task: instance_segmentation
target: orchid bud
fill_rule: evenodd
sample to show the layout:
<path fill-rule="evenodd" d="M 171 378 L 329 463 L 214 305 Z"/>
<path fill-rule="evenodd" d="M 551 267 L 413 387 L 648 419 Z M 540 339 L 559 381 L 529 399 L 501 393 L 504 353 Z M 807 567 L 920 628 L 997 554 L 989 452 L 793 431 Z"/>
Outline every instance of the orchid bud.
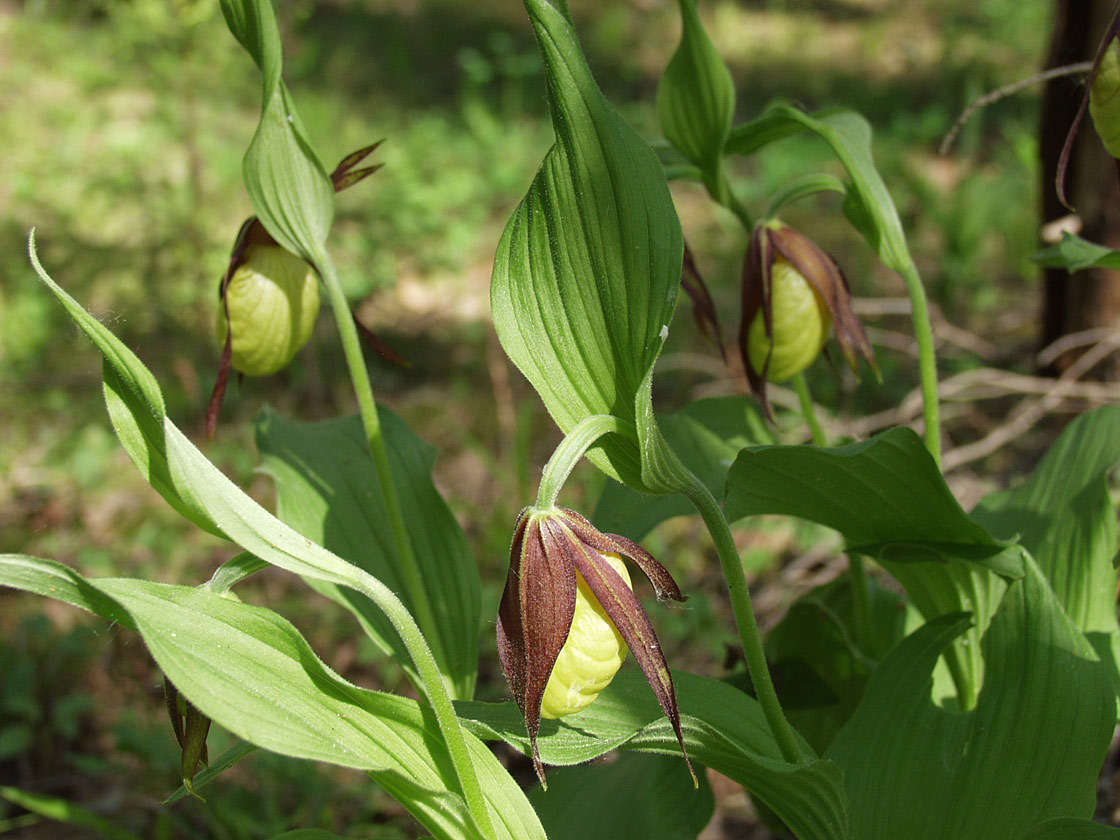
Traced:
<path fill-rule="evenodd" d="M 760 376 L 765 369 L 768 381 L 779 382 L 788 381 L 808 367 L 819 355 L 827 339 L 832 322 L 827 306 L 821 296 L 801 273 L 784 259 L 777 256 L 770 267 L 771 281 L 771 336 L 767 335 L 764 312 L 757 313 L 750 327 L 748 337 L 748 358 L 751 366 Z"/>
<path fill-rule="evenodd" d="M 308 341 L 319 309 L 319 289 L 316 274 L 306 262 L 277 245 L 256 244 L 247 248 L 225 291 L 225 303 L 228 314 L 228 329 L 232 339 L 232 367 L 249 376 L 266 376 L 277 372 L 287 366 L 295 355 Z M 227 334 L 226 312 L 220 312 L 218 319 L 218 341 L 224 345 Z"/>
<path fill-rule="evenodd" d="M 831 329 L 843 356 L 854 372 L 858 367 L 858 357 L 863 357 L 874 370 L 875 362 L 871 346 L 852 308 L 850 289 L 839 267 L 830 256 L 805 235 L 776 219 L 757 226 L 751 237 L 743 272 L 740 350 L 751 387 L 762 403 L 764 411 L 770 414 L 765 392 L 766 381 L 784 382 L 801 373 L 820 353 Z"/>

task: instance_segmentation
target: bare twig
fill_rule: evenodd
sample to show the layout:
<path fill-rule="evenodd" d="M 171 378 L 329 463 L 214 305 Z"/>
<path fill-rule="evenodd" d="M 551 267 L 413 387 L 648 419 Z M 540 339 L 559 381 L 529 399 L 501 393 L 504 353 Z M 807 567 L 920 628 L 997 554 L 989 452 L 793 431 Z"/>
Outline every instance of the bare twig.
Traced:
<path fill-rule="evenodd" d="M 985 107 L 1035 84 L 1064 76 L 1086 73 L 1092 69 L 1093 62 L 1086 61 L 1057 67 L 1000 87 L 982 96 L 967 107 L 957 119 L 943 139 L 939 147 L 939 154 L 943 156 L 948 154 L 964 126 L 978 111 Z"/>
<path fill-rule="evenodd" d="M 1115 340 L 1118 334 L 1117 329 L 1112 327 L 1101 327 L 1068 334 L 1063 336 L 1039 351 L 1035 362 L 1041 367 L 1047 367 L 1062 355 L 1071 350 L 1109 340 Z"/>
<path fill-rule="evenodd" d="M 1109 340 L 1099 342 L 1074 362 L 1056 381 L 1049 393 L 1039 399 L 1024 399 L 1012 414 L 1011 419 L 978 441 L 952 450 L 945 454 L 942 467 L 947 471 L 990 454 L 1026 432 L 1046 414 L 1050 412 L 1067 397 L 1073 383 L 1105 358 L 1120 348 L 1120 343 L 1114 334 Z"/>

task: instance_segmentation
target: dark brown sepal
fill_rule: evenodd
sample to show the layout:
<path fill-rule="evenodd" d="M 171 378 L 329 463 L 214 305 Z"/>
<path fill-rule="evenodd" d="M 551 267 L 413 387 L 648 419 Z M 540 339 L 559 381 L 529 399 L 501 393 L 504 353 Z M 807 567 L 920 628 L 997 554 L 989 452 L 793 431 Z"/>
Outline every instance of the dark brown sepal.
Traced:
<path fill-rule="evenodd" d="M 234 274 L 244 261 L 246 251 L 250 245 L 261 245 L 276 244 L 275 241 L 256 217 L 249 217 L 240 227 L 234 243 L 226 270 L 219 282 L 219 298 L 222 309 L 222 315 L 226 323 L 226 337 L 214 387 L 208 401 L 205 419 L 205 433 L 208 440 L 212 439 L 215 432 L 221 407 L 227 387 L 232 365 L 232 331 L 227 300 L 227 290 Z"/>
<path fill-rule="evenodd" d="M 537 745 L 543 696 L 554 665 L 568 635 L 574 613 L 577 586 L 571 545 L 551 525 L 546 514 L 531 509 L 522 512 L 511 549 L 510 569 L 499 610 L 497 633 L 499 658 L 526 725 L 532 749 L 532 757 L 538 777 L 543 781 L 544 773 Z"/>
<path fill-rule="evenodd" d="M 370 348 L 374 352 L 384 360 L 392 364 L 405 368 L 411 368 L 411 363 L 393 348 L 386 341 L 375 334 L 358 319 L 357 315 L 352 313 L 353 320 L 356 328 L 362 338 Z"/>
<path fill-rule="evenodd" d="M 633 592 L 620 575 L 605 561 L 597 548 L 584 543 L 574 554 L 575 567 L 626 643 L 646 678 L 661 708 L 673 727 L 694 784 L 699 785 L 685 746 L 673 681 L 660 644 L 650 620 Z"/>
<path fill-rule="evenodd" d="M 1056 170 L 1055 183 L 1056 194 L 1061 204 L 1071 211 L 1075 210 L 1067 198 L 1065 190 L 1066 175 L 1074 144 L 1089 105 L 1093 82 L 1097 75 L 1101 62 L 1110 43 L 1115 38 L 1120 39 L 1120 7 L 1117 7 L 1095 55 L 1093 65 L 1088 75 L 1083 95 L 1077 112 L 1068 132 L 1059 156 Z M 1117 177 L 1120 182 L 1120 163 L 1117 163 Z"/>
<path fill-rule="evenodd" d="M 378 164 L 360 169 L 353 169 L 380 146 L 383 140 L 376 142 L 351 153 L 342 159 L 330 176 L 334 190 L 337 193 L 354 185 L 375 172 L 384 165 Z"/>
<path fill-rule="evenodd" d="M 694 320 L 699 331 L 703 336 L 715 344 L 722 358 L 726 364 L 727 359 L 726 350 L 715 304 L 706 285 L 696 265 L 695 260 L 686 242 L 685 244 L 682 269 L 681 286 L 692 302 Z"/>
<path fill-rule="evenodd" d="M 580 541 L 603 553 L 616 553 L 634 563 L 652 583 L 658 601 L 674 600 L 682 603 L 687 600 L 666 568 L 642 547 L 628 538 L 614 534 L 606 534 L 598 531 L 590 521 L 575 511 L 561 508 L 560 512 L 564 517 L 566 523 Z"/>

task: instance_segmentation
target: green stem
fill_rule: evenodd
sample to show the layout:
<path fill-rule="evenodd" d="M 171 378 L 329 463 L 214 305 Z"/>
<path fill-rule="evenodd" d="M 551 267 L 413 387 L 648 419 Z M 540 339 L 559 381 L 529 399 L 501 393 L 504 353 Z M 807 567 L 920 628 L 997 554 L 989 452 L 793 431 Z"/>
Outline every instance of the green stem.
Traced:
<path fill-rule="evenodd" d="M 872 635 L 868 583 L 862 555 L 856 553 L 848 552 L 850 581 L 852 589 L 857 639 L 860 649 L 866 654 L 870 654 L 870 644 Z"/>
<path fill-rule="evenodd" d="M 450 678 L 439 665 L 446 660 L 431 605 L 426 595 L 392 478 L 376 405 L 356 328 L 334 264 L 325 250 L 315 256 L 314 262 L 322 277 L 337 325 L 364 429 L 370 448 L 381 493 L 401 567 L 405 588 L 416 614 L 416 619 L 398 596 L 373 576 L 363 572 L 357 588 L 381 609 L 393 625 L 413 660 L 425 694 L 437 719 L 471 817 L 483 836 L 492 836 L 493 829 L 486 803 L 452 700 L 454 689 Z M 431 642 L 439 653 L 434 653 Z"/>
<path fill-rule="evenodd" d="M 358 404 L 360 417 L 373 459 L 377 480 L 401 571 L 405 593 L 419 625 L 433 648 L 438 662 L 447 663 L 447 657 L 442 648 L 441 637 L 421 575 L 404 519 L 391 471 L 376 404 L 352 314 L 333 263 L 328 254 L 322 253 L 315 261 L 326 288 L 333 314 L 338 325 L 345 358 Z M 449 677 L 445 675 L 448 687 L 454 696 L 455 689 Z"/>
<path fill-rule="evenodd" d="M 559 493 L 574 467 L 592 445 L 602 436 L 609 433 L 629 433 L 629 437 L 634 438 L 634 427 L 628 423 L 624 424 L 619 418 L 611 415 L 592 415 L 579 422 L 563 439 L 544 468 L 539 486 L 536 508 L 546 510 L 554 507 Z"/>
<path fill-rule="evenodd" d="M 961 710 L 966 712 L 974 707 L 977 699 L 973 680 L 969 675 L 969 669 L 966 663 L 964 655 L 959 645 L 959 641 L 956 641 L 943 651 L 943 657 L 950 673 L 951 678 L 957 691 L 958 702 Z"/>
<path fill-rule="evenodd" d="M 911 302 L 913 324 L 919 352 L 919 369 L 923 404 L 924 432 L 926 448 L 939 466 L 941 461 L 940 425 L 936 359 L 932 329 L 925 292 L 916 267 L 911 259 L 900 273 L 906 285 Z"/>
<path fill-rule="evenodd" d="M 746 232 L 750 234 L 754 227 L 754 223 L 750 213 L 740 201 L 732 189 L 724 171 L 723 159 L 720 158 L 717 171 L 713 173 L 705 173 L 703 181 L 710 197 L 719 204 L 729 210 L 735 215 Z"/>
<path fill-rule="evenodd" d="M 471 817 L 483 837 L 493 837 L 493 826 L 483 792 L 469 752 L 466 739 L 438 663 L 414 618 L 400 598 L 382 582 L 364 571 L 357 570 L 358 579 L 354 584 L 355 589 L 366 596 L 382 610 L 400 637 L 415 665 L 421 681 L 423 690 L 433 710 Z"/>
<path fill-rule="evenodd" d="M 696 480 L 689 489 L 688 498 L 700 513 L 713 539 L 726 581 L 747 665 L 756 694 L 772 735 L 787 763 L 798 764 L 810 756 L 801 746 L 782 709 L 769 673 L 761 638 L 741 561 L 728 524 L 716 500 L 703 484 Z"/>
<path fill-rule="evenodd" d="M 793 380 L 795 389 L 799 399 L 803 418 L 809 427 L 814 445 L 824 448 L 827 444 L 825 435 L 816 415 L 813 403 L 806 379 L 803 372 L 798 374 Z"/>

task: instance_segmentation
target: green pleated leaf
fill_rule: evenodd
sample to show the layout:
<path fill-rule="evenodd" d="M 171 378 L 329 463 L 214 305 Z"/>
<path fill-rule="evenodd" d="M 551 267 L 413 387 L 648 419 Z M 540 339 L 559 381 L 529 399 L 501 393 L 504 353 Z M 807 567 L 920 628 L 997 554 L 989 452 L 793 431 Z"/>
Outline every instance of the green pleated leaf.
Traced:
<path fill-rule="evenodd" d="M 658 422 L 664 436 L 688 469 L 704 483 L 717 499 L 722 495 L 729 467 L 740 450 L 747 446 L 775 443 L 774 434 L 758 410 L 756 401 L 740 396 L 729 396 L 695 401 L 668 415 L 659 415 Z M 620 534 L 638 542 L 657 525 L 668 518 L 695 513 L 695 508 L 681 496 L 673 495 L 651 497 L 613 481 L 608 481 L 597 504 L 593 519 L 597 527 L 606 532 Z"/>
<path fill-rule="evenodd" d="M 681 716 L 681 726 L 691 760 L 710 767 L 742 784 L 754 797 L 776 811 L 800 840 L 849 837 L 847 805 L 843 792 L 843 777 L 835 765 L 823 759 L 800 765 L 784 763 L 757 701 L 727 683 L 682 672 L 673 673 Z M 560 720 L 543 720 L 538 745 L 545 764 L 568 765 L 586 762 L 616 748 L 651 752 L 676 757 L 682 782 L 690 781 L 675 735 L 640 672 L 625 668 L 588 709 Z M 515 704 L 456 703 L 461 718 L 480 738 L 504 740 L 528 755 L 529 746 L 524 724 Z"/>
<path fill-rule="evenodd" d="M 1120 828 L 1107 826 L 1088 819 L 1058 818 L 1041 823 L 1023 836 L 1021 840 L 1118 840 L 1120 836 Z"/>
<path fill-rule="evenodd" d="M 64 305 L 79 327 L 92 337 L 105 358 L 105 394 L 109 412 L 124 448 L 138 465 L 157 462 L 163 465 L 167 479 L 166 493 L 172 493 L 178 508 L 203 521 L 257 558 L 304 577 L 353 588 L 382 603 L 390 604 L 398 600 L 383 582 L 303 536 L 265 510 L 219 471 L 164 414 L 162 398 L 153 377 L 131 351 L 74 301 L 41 270 L 32 252 L 33 261 L 40 276 Z M 402 796 L 410 796 L 407 780 L 394 782 Z M 134 386 L 149 381 L 152 388 Z"/>
<path fill-rule="evenodd" d="M 416 437 L 400 418 L 384 407 L 379 409 L 380 421 L 390 460 L 390 467 L 419 569 L 427 603 L 419 606 L 409 599 L 366 438 L 359 418 L 351 417 L 312 423 L 291 422 L 266 409 L 258 419 L 256 439 L 265 470 L 277 483 L 277 516 L 305 536 L 372 574 L 393 589 L 415 616 L 419 607 L 440 606 L 431 612 L 439 638 L 429 638 L 444 673 L 450 675 L 459 698 L 473 694 L 480 623 L 480 587 L 476 566 L 463 531 L 430 479 L 437 451 Z M 398 662 L 409 663 L 408 654 L 388 619 L 369 599 L 344 586 L 311 580 L 313 587 L 352 610 L 378 644 Z"/>
<path fill-rule="evenodd" d="M 267 609 L 247 605 L 207 589 L 176 586 L 129 579 L 88 580 L 62 564 L 15 555 L 0 555 L 0 585 L 53 597 L 94 612 L 140 632 L 161 670 L 199 710 L 246 741 L 277 753 L 366 770 L 439 838 L 477 838 L 463 801 L 437 725 L 430 712 L 415 701 L 353 686 L 325 667 L 291 624 Z M 468 735 L 468 746 L 501 836 L 513 840 L 544 836 L 529 805 L 511 778 L 483 744 Z M 199 787 L 251 751 L 242 743 L 198 775 Z"/>
<path fill-rule="evenodd" d="M 1012 576 L 1018 572 L 1018 564 L 1003 554 L 1006 544 L 994 539 L 985 529 L 968 517 L 952 494 L 920 438 L 909 428 L 894 428 L 863 442 L 830 449 L 802 446 L 774 446 L 743 449 L 727 474 L 725 511 L 729 521 L 756 514 L 787 514 L 823 524 L 842 532 L 849 548 L 879 559 L 951 556 L 973 558 Z"/>
<path fill-rule="evenodd" d="M 1096 779 L 1112 735 L 1115 708 L 1107 673 L 1087 642 L 1061 608 L 1037 566 L 1028 557 L 1023 577 L 1011 583 L 983 640 L 986 678 L 975 708 L 962 714 L 936 706 L 930 696 L 931 672 L 939 654 L 968 624 L 968 616 L 945 616 L 925 625 L 893 649 L 871 677 L 863 702 L 825 755 L 842 768 L 851 805 L 853 834 L 864 840 L 919 840 L 950 837 L 965 840 L 1017 840 L 1042 820 L 1063 817 L 1088 818 L 1094 811 Z"/>
<path fill-rule="evenodd" d="M 507 354 L 537 390 L 551 415 L 565 433 L 588 416 L 610 414 L 636 426 L 637 438 L 608 435 L 588 455 L 607 474 L 635 487 L 664 492 L 681 487 L 653 419 L 649 380 L 672 316 L 682 269 L 683 239 L 664 175 L 655 154 L 606 102 L 591 76 L 573 28 L 562 10 L 548 0 L 525 0 L 543 57 L 556 142 L 546 157 L 530 189 L 507 224 L 498 247 L 491 287 L 491 302 L 496 331 Z"/>
<path fill-rule="evenodd" d="M 68 566 L 55 561 L 18 554 L 0 554 L 0 585 L 36 594 L 66 603 L 100 616 L 130 629 L 136 629 L 129 614 L 122 606 L 86 581 L 83 577 Z"/>
<path fill-rule="evenodd" d="M 1071 273 L 1091 268 L 1120 269 L 1120 252 L 1091 242 L 1073 234 L 1063 232 L 1061 242 L 1041 251 L 1033 258 L 1042 265 L 1048 267 L 1066 268 Z"/>
<path fill-rule="evenodd" d="M 1034 470 L 1027 482 L 1015 489 L 985 497 L 971 516 L 996 535 L 1017 539 L 1031 552 L 1067 614 L 1089 639 L 1102 657 L 1116 664 L 1114 649 L 1120 636 L 1116 615 L 1117 572 L 1113 565 L 1118 549 L 1115 507 L 1110 496 L 1107 481 L 1108 472 L 1120 461 L 1120 408 L 1107 405 L 1072 421 Z"/>
<path fill-rule="evenodd" d="M 365 770 L 403 804 L 433 835 L 449 838 L 479 838 L 471 822 L 434 717 L 414 700 L 359 688 L 336 675 L 320 661 L 295 628 L 272 611 L 225 598 L 207 590 L 128 579 L 106 579 L 93 584 L 129 610 L 159 668 L 198 709 L 234 734 L 273 752 Z M 544 837 L 523 795 L 482 743 L 467 737 L 476 769 L 492 763 L 483 789 L 501 838 Z"/>
<path fill-rule="evenodd" d="M 818 755 L 824 753 L 834 737 L 851 716 L 863 695 L 870 673 L 891 647 L 903 638 L 906 615 L 905 601 L 898 593 L 887 590 L 873 578 L 867 579 L 870 620 L 867 642 L 861 641 L 850 576 L 844 576 L 808 592 L 791 605 L 782 619 L 767 635 L 765 648 L 780 701 L 792 725 L 810 744 Z"/>
<path fill-rule="evenodd" d="M 230 31 L 250 54 L 262 73 L 262 116 L 243 161 L 243 176 L 255 212 L 273 238 L 286 249 L 313 263 L 319 260 L 333 218 L 334 190 L 329 177 L 314 152 L 291 97 L 281 77 L 282 65 L 281 42 L 270 0 L 221 0 L 221 7 Z"/>
<path fill-rule="evenodd" d="M 550 773 L 547 792 L 537 785 L 530 793 L 529 798 L 551 840 L 585 840 L 591 837 L 615 838 L 638 837 L 648 840 L 694 840 L 709 822 L 714 810 L 714 800 L 705 776 L 699 775 L 700 787 L 695 790 L 690 779 L 680 773 L 679 761 L 671 757 L 630 753 L 617 756 L 613 761 L 592 767 L 562 768 Z"/>
<path fill-rule="evenodd" d="M 727 152 L 750 154 L 771 143 L 805 131 L 813 132 L 827 143 L 847 171 L 851 183 L 844 209 L 850 220 L 867 240 L 885 265 L 897 271 L 904 271 L 913 265 L 898 214 L 892 199 L 874 164 L 871 145 L 872 135 L 870 125 L 861 115 L 849 110 L 836 110 L 810 115 L 785 103 L 772 106 L 759 119 L 733 129 L 726 145 Z"/>
<path fill-rule="evenodd" d="M 900 581 L 926 620 L 952 612 L 969 611 L 976 616 L 976 626 L 950 647 L 949 663 L 958 673 L 964 706 L 969 705 L 983 670 L 978 644 L 1005 585 L 1000 579 L 1022 575 L 1022 548 L 994 538 L 962 510 L 920 438 L 911 429 L 895 428 L 864 442 L 831 449 L 808 447 L 766 447 L 743 450 L 728 474 L 725 510 L 730 521 L 749 515 L 775 513 L 801 517 L 837 529 L 845 538 L 848 550 L 867 554 L 883 564 Z"/>
<path fill-rule="evenodd" d="M 957 699 L 965 707 L 971 707 L 983 677 L 984 664 L 980 642 L 1008 586 L 1007 579 L 972 561 L 946 555 L 934 560 L 917 559 L 900 558 L 894 561 L 886 561 L 882 564 L 904 588 L 912 604 L 927 621 L 944 615 L 967 612 L 973 617 L 972 625 L 951 642 L 945 653 L 947 667 L 957 670 L 958 688 L 964 691 L 966 696 Z M 1021 549 L 1014 545 L 1006 551 L 1017 563 L 1021 563 Z"/>
<path fill-rule="evenodd" d="M 690 161 L 702 169 L 713 186 L 718 184 L 722 168 L 723 148 L 729 134 L 735 106 L 735 88 L 729 69 L 711 42 L 699 18 L 695 0 L 679 0 L 682 23 L 681 40 L 660 81 L 657 93 L 657 109 L 662 130 L 666 138 Z"/>
<path fill-rule="evenodd" d="M 29 240 L 29 256 L 33 267 L 41 281 L 48 287 L 82 331 L 92 340 L 104 359 L 103 370 L 107 382 L 112 379 L 114 391 L 129 395 L 137 410 L 120 415 L 114 414 L 114 402 L 110 400 L 109 411 L 115 429 L 130 457 L 147 480 L 174 509 L 201 528 L 220 537 L 221 532 L 204 510 L 176 485 L 167 462 L 163 437 L 163 425 L 166 415 L 162 394 L 154 377 L 133 353 L 104 326 L 61 288 L 44 270 L 37 257 L 34 230 Z"/>

